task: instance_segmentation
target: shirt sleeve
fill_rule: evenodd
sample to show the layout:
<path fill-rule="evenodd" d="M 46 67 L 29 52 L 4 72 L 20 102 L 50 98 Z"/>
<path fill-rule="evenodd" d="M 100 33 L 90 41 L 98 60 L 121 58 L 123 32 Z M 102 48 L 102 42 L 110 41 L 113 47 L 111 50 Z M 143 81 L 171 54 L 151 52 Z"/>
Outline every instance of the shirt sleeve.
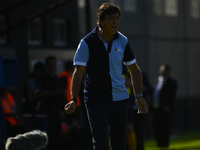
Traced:
<path fill-rule="evenodd" d="M 89 49 L 87 43 L 83 40 L 81 40 L 79 44 L 76 52 L 74 58 L 74 65 L 77 65 L 86 66 L 89 58 Z"/>
<path fill-rule="evenodd" d="M 125 65 L 130 65 L 135 63 L 136 61 L 135 57 L 131 48 L 129 42 L 128 42 L 125 49 L 124 54 L 124 56 L 123 61 Z"/>

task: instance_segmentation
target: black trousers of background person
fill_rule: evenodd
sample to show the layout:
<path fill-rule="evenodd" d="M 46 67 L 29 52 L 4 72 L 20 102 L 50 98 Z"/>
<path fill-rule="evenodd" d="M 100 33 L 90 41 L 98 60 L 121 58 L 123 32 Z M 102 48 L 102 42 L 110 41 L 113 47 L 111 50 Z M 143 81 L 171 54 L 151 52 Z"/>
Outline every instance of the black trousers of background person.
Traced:
<path fill-rule="evenodd" d="M 137 150 L 144 150 L 144 121 L 145 117 L 144 114 L 137 114 L 137 110 L 133 110 L 133 126 L 135 131 L 137 146 Z"/>
<path fill-rule="evenodd" d="M 49 140 L 48 145 L 48 150 L 61 150 L 61 130 L 62 132 L 61 127 L 61 120 L 59 111 L 51 111 L 53 112 L 49 113 L 48 126 L 48 136 Z"/>
<path fill-rule="evenodd" d="M 168 147 L 169 145 L 170 138 L 170 134 L 172 119 L 172 113 L 166 113 L 162 111 L 158 110 L 154 110 L 153 119 L 153 130 L 155 138 L 156 141 L 158 146 L 161 147 Z"/>

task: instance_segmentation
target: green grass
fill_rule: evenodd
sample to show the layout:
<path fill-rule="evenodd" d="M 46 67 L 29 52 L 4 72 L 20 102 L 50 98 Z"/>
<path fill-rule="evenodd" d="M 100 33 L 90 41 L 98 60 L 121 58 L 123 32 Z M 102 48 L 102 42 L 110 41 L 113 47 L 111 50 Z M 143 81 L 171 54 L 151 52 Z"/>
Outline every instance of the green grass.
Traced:
<path fill-rule="evenodd" d="M 154 139 L 149 139 L 145 140 L 145 150 L 200 150 L 200 132 L 189 132 L 185 133 L 179 133 L 175 134 L 176 136 L 177 137 L 170 140 L 170 145 L 168 149 L 160 149 L 160 148 L 156 146 L 156 143 Z"/>

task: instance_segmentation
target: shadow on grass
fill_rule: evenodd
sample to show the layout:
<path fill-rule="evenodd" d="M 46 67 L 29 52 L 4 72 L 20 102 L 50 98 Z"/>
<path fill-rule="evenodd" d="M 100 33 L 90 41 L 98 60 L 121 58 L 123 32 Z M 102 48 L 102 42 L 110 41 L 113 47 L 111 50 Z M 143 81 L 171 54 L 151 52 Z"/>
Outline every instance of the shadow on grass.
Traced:
<path fill-rule="evenodd" d="M 150 139 L 145 141 L 145 150 L 200 150 L 200 132 L 183 132 L 185 133 L 180 133 L 175 136 L 176 137 L 178 138 L 172 139 L 170 140 L 170 144 L 169 148 L 160 148 L 156 146 L 156 143 L 154 139 Z"/>
<path fill-rule="evenodd" d="M 184 147 L 176 148 L 165 148 L 151 147 L 145 148 L 145 150 L 200 150 L 200 146 L 198 147 L 193 147 L 195 148 L 189 147 L 185 147 L 183 148 Z"/>

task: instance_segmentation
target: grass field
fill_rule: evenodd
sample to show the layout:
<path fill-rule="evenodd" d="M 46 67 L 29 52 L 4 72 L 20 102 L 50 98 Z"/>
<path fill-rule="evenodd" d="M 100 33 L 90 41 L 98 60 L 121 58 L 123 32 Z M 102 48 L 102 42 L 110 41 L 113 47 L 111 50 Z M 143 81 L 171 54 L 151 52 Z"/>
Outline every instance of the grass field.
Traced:
<path fill-rule="evenodd" d="M 156 143 L 154 139 L 149 139 L 145 140 L 145 150 L 200 150 L 200 132 L 188 132 L 186 133 L 178 133 L 172 136 L 174 137 L 174 138 L 170 140 L 170 145 L 168 149 L 161 149 L 156 146 Z"/>

